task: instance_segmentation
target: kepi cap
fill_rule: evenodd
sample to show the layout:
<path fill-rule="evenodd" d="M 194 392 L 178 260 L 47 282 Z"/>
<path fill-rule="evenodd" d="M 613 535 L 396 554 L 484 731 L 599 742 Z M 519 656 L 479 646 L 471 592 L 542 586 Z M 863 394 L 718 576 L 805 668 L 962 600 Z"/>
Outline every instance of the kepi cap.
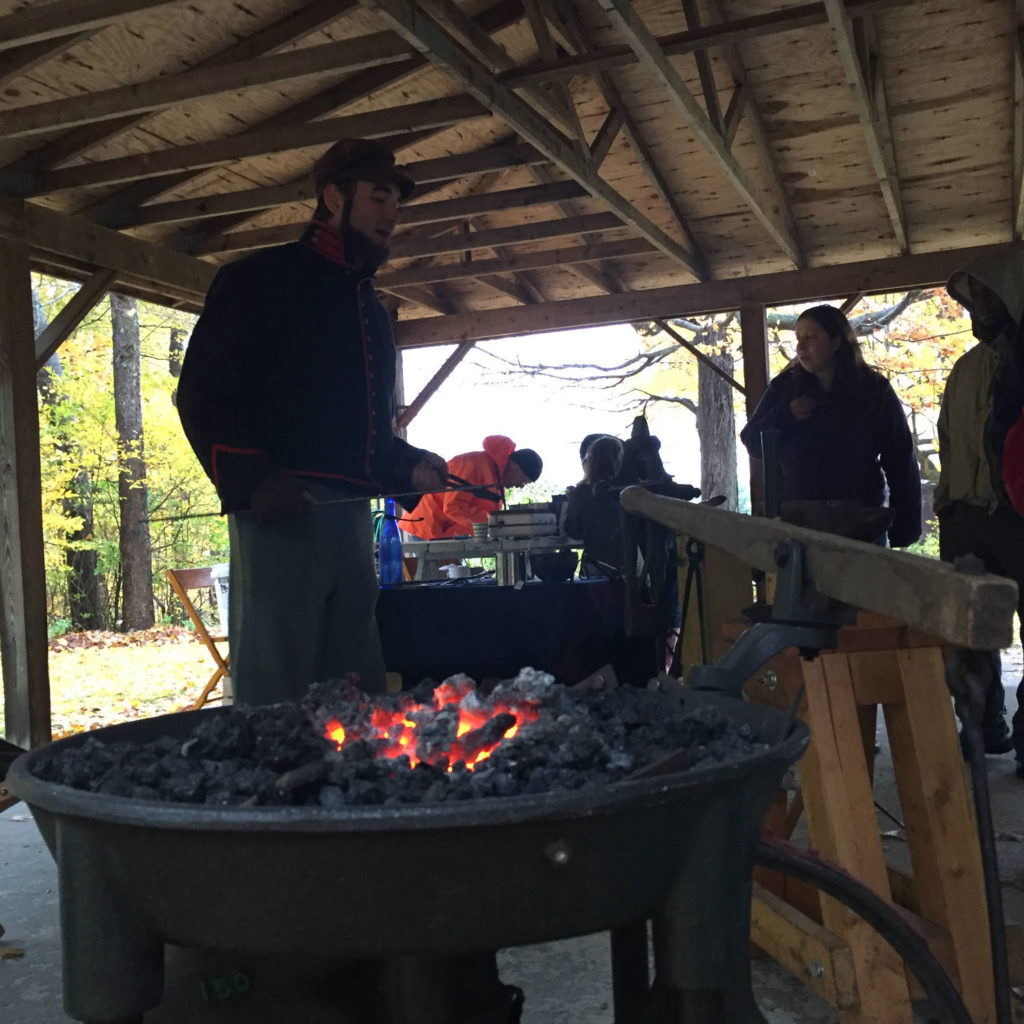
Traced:
<path fill-rule="evenodd" d="M 376 184 L 391 184 L 397 186 L 402 200 L 408 199 L 415 187 L 415 183 L 400 167 L 396 167 L 394 154 L 379 141 L 364 139 L 342 139 L 328 148 L 314 164 L 312 175 L 318 199 L 327 184 L 348 181 L 367 181 Z"/>

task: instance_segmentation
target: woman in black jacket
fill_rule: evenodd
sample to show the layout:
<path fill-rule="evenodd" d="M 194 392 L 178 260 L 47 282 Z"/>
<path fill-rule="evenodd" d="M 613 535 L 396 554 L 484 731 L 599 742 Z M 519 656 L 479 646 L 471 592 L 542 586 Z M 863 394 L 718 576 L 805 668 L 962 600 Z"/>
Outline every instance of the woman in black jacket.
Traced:
<path fill-rule="evenodd" d="M 796 323 L 797 355 L 789 367 L 773 379 L 740 436 L 752 457 L 762 458 L 761 435 L 764 430 L 778 430 L 779 494 L 782 502 L 808 501 L 855 502 L 868 509 L 888 504 L 893 516 L 887 537 L 893 546 L 907 546 L 921 535 L 921 502 L 920 475 L 913 441 L 901 403 L 885 377 L 865 364 L 855 333 L 846 316 L 834 306 L 820 305 L 803 311 Z"/>

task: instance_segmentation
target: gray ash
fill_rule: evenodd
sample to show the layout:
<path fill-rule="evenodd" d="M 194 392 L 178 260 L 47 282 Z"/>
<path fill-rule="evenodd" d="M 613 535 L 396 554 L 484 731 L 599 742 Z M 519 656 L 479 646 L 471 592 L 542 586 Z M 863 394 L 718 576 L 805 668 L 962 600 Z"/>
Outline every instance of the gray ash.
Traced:
<path fill-rule="evenodd" d="M 226 710 L 199 725 L 184 739 L 167 737 L 142 745 L 87 737 L 82 744 L 50 753 L 37 760 L 35 773 L 45 780 L 79 789 L 128 798 L 222 806 L 317 805 L 328 808 L 441 802 L 576 790 L 616 783 L 680 751 L 686 752 L 672 770 L 699 768 L 744 759 L 768 749 L 768 743 L 714 707 L 689 708 L 675 693 L 629 687 L 606 690 L 566 688 L 544 673 L 525 668 L 515 679 L 500 682 L 485 696 L 467 677 L 455 677 L 439 685 L 429 679 L 406 693 L 366 695 L 349 679 L 312 686 L 303 703 Z M 341 723 L 346 733 L 341 745 L 327 736 Z M 460 710 L 472 719 L 459 736 Z M 482 751 L 485 759 L 469 764 Z"/>

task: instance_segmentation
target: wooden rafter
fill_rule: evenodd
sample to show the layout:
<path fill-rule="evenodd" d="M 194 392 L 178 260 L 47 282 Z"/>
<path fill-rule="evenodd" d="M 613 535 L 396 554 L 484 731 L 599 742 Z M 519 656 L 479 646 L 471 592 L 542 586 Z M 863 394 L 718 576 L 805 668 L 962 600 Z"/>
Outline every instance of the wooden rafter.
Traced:
<path fill-rule="evenodd" d="M 660 37 L 655 40 L 663 52 L 670 57 L 773 33 L 794 31 L 801 28 L 828 23 L 828 18 L 823 3 L 819 1 L 782 8 L 776 11 Z M 546 81 L 618 68 L 638 63 L 641 59 L 630 46 L 614 46 L 526 66 L 500 73 L 497 77 L 503 83 L 516 87 L 535 81 Z M 852 17 L 903 4 L 906 0 L 846 0 L 845 8 Z"/>
<path fill-rule="evenodd" d="M 409 59 L 403 63 L 374 68 L 355 74 L 334 85 L 282 110 L 259 123 L 258 129 L 271 134 L 336 113 L 344 107 L 397 84 L 427 66 L 426 60 L 411 50 Z M 153 181 L 139 181 L 93 204 L 88 211 L 91 218 L 103 223 L 108 215 L 115 220 L 124 217 L 126 212 L 170 189 L 180 187 L 194 176 L 190 169 Z M 496 31 L 522 17 L 522 9 L 517 0 L 499 0 L 494 5 L 481 12 L 476 19 L 487 31 Z M 239 221 L 228 216 L 210 226 L 211 231 L 229 231 Z M 347 0 L 339 0 L 339 12 L 348 8 Z"/>
<path fill-rule="evenodd" d="M 343 16 L 346 11 L 356 5 L 355 0 L 315 0 L 240 41 L 236 42 L 195 65 L 194 71 L 249 59 L 272 52 L 297 41 Z M 81 154 L 117 135 L 139 126 L 151 115 L 146 113 L 139 116 L 128 116 L 85 125 L 65 133 L 51 142 L 30 152 L 6 169 L 14 171 L 52 168 Z"/>
<path fill-rule="evenodd" d="M 405 408 L 401 410 L 396 418 L 396 425 L 400 428 L 406 427 L 422 409 L 428 401 L 449 377 L 452 373 L 474 346 L 475 342 L 470 341 L 459 344 L 411 402 Z"/>
<path fill-rule="evenodd" d="M 71 35 L 85 30 L 97 28 L 120 20 L 133 13 L 181 3 L 183 0 L 66 0 L 58 5 L 43 4 L 0 17 L 0 51 Z"/>
<path fill-rule="evenodd" d="M 695 265 L 695 273 L 698 280 L 709 280 L 712 276 L 706 256 L 657 163 L 638 126 L 630 114 L 611 72 L 600 72 L 597 76 L 597 82 L 610 111 L 622 111 L 622 129 L 648 179 L 671 214 L 679 230 L 686 239 Z M 594 49 L 578 20 L 566 11 L 561 19 L 562 29 L 577 52 L 586 53 Z"/>
<path fill-rule="evenodd" d="M 724 136 L 724 122 L 709 49 L 698 49 L 694 54 L 703 95 L 706 114 L 713 127 Z M 687 26 L 691 30 L 701 28 L 701 21 L 697 0 L 681 0 Z"/>
<path fill-rule="evenodd" d="M 87 40 L 95 33 L 92 29 L 68 36 L 64 36 L 52 39 L 46 39 L 0 52 L 0 87 L 6 86 L 11 80 L 27 73 L 37 66 L 60 55 L 67 50 Z"/>
<path fill-rule="evenodd" d="M 653 252 L 653 244 L 643 239 L 629 239 L 560 249 L 550 249 L 511 257 L 432 265 L 410 270 L 399 270 L 379 275 L 378 282 L 382 288 L 401 287 L 410 284 L 419 284 L 476 277 L 486 273 L 503 273 L 619 258 Z"/>
<path fill-rule="evenodd" d="M 769 305 L 841 298 L 860 291 L 866 294 L 931 286 L 945 282 L 950 274 L 984 253 L 1019 259 L 1024 250 L 1024 242 L 997 246 L 982 246 L 873 260 L 828 267 L 811 268 L 709 282 L 545 303 L 516 310 L 485 310 L 446 319 L 442 325 L 427 319 L 400 323 L 395 334 L 400 345 L 413 347 L 459 341 L 518 336 L 538 332 L 734 311 L 750 303 Z"/>
<path fill-rule="evenodd" d="M 1017 239 L 1024 237 L 1024 0 L 1012 0 L 1014 8 L 1014 19 L 1012 36 L 1013 60 L 1013 128 L 1012 133 L 1013 155 L 1013 236 Z"/>
<path fill-rule="evenodd" d="M 390 244 L 391 259 L 418 258 L 445 253 L 466 252 L 476 249 L 497 247 L 599 231 L 606 231 L 624 227 L 616 215 L 609 213 L 599 213 L 568 218 L 478 230 L 467 235 L 443 236 L 427 240 L 413 240 L 403 245 L 400 236 Z"/>
<path fill-rule="evenodd" d="M 447 126 L 474 118 L 490 116 L 490 112 L 471 96 L 463 95 L 431 100 L 365 113 L 295 125 L 291 128 L 261 129 L 214 140 L 31 174 L 0 173 L 0 182 L 8 192 L 29 196 L 48 194 L 94 185 L 111 184 L 186 170 L 194 172 L 248 157 L 302 148 L 334 141 L 347 136 L 384 137 L 406 132 L 412 123 L 421 128 Z"/>
<path fill-rule="evenodd" d="M 377 13 L 386 23 L 443 70 L 465 86 L 468 92 L 505 120 L 508 125 L 552 160 L 596 198 L 627 220 L 660 251 L 690 271 L 694 271 L 693 260 L 683 247 L 653 223 L 614 189 L 601 179 L 569 144 L 509 89 L 503 86 L 476 61 L 467 55 L 444 30 L 408 0 L 361 0 L 362 4 Z"/>
<path fill-rule="evenodd" d="M 572 181 L 561 181 L 550 185 L 525 187 L 467 196 L 430 203 L 412 204 L 403 209 L 402 220 L 405 225 L 413 225 L 463 219 L 497 211 L 549 204 L 561 199 L 585 195 L 585 189 Z M 195 255 L 259 248 L 293 240 L 300 235 L 309 220 L 293 223 L 218 234 L 202 234 L 189 242 L 187 236 L 179 238 L 180 246 Z"/>
<path fill-rule="evenodd" d="M 205 98 L 256 86 L 329 73 L 344 73 L 408 59 L 408 50 L 391 32 L 382 32 L 372 36 L 334 42 L 273 55 L 197 69 L 112 89 L 0 111 L 0 134 L 11 137 L 49 131 L 55 123 L 68 127 L 151 112 L 188 100 Z"/>
<path fill-rule="evenodd" d="M 741 118 L 745 117 L 748 131 L 758 154 L 761 166 L 767 174 L 780 217 L 793 238 L 799 238 L 793 213 L 778 166 L 778 162 L 771 146 L 759 109 L 752 96 L 745 68 L 737 46 L 733 41 L 723 45 L 722 52 L 733 79 L 734 91 L 724 118 L 723 137 L 726 146 L 731 149 Z M 720 21 L 726 20 L 721 0 L 709 0 L 710 9 Z"/>
<path fill-rule="evenodd" d="M 231 214 L 250 213 L 284 204 L 314 199 L 312 181 L 307 173 L 285 184 L 203 196 L 191 199 L 145 205 L 124 213 L 124 219 L 114 223 L 107 222 L 107 226 L 124 227 L 202 219 Z M 472 174 L 546 162 L 546 158 L 532 147 L 524 144 L 508 144 L 445 157 L 419 161 L 405 165 L 406 171 L 420 189 L 427 184 L 446 181 Z"/>
<path fill-rule="evenodd" d="M 598 0 L 601 6 L 611 14 L 620 26 L 637 56 L 645 62 L 645 69 L 659 81 L 676 108 L 682 115 L 697 138 L 713 157 L 720 168 L 770 235 L 796 266 L 803 266 L 804 260 L 797 240 L 778 214 L 766 205 L 744 169 L 739 164 L 682 79 L 628 0 Z"/>
<path fill-rule="evenodd" d="M 852 94 L 858 118 L 863 129 L 869 153 L 900 253 L 908 253 L 909 247 L 899 177 L 885 103 L 885 94 L 877 59 L 866 73 L 858 51 L 851 20 L 842 0 L 823 0 L 828 14 L 840 61 Z"/>

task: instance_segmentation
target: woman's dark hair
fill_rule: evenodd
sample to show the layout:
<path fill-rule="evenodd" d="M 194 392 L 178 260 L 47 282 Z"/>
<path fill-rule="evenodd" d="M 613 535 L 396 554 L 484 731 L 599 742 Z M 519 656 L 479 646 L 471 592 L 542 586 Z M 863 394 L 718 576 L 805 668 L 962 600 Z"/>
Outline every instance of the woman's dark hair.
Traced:
<path fill-rule="evenodd" d="M 607 435 L 599 437 L 590 444 L 583 461 L 584 475 L 581 483 L 593 486 L 611 481 L 617 474 L 621 466 L 624 447 L 623 442 L 615 437 Z"/>
<path fill-rule="evenodd" d="M 839 346 L 835 354 L 835 379 L 839 381 L 848 380 L 856 375 L 866 366 L 856 334 L 846 315 L 839 309 L 830 305 L 824 304 L 805 309 L 796 320 L 810 319 L 825 331 L 830 338 L 839 341 Z"/>

